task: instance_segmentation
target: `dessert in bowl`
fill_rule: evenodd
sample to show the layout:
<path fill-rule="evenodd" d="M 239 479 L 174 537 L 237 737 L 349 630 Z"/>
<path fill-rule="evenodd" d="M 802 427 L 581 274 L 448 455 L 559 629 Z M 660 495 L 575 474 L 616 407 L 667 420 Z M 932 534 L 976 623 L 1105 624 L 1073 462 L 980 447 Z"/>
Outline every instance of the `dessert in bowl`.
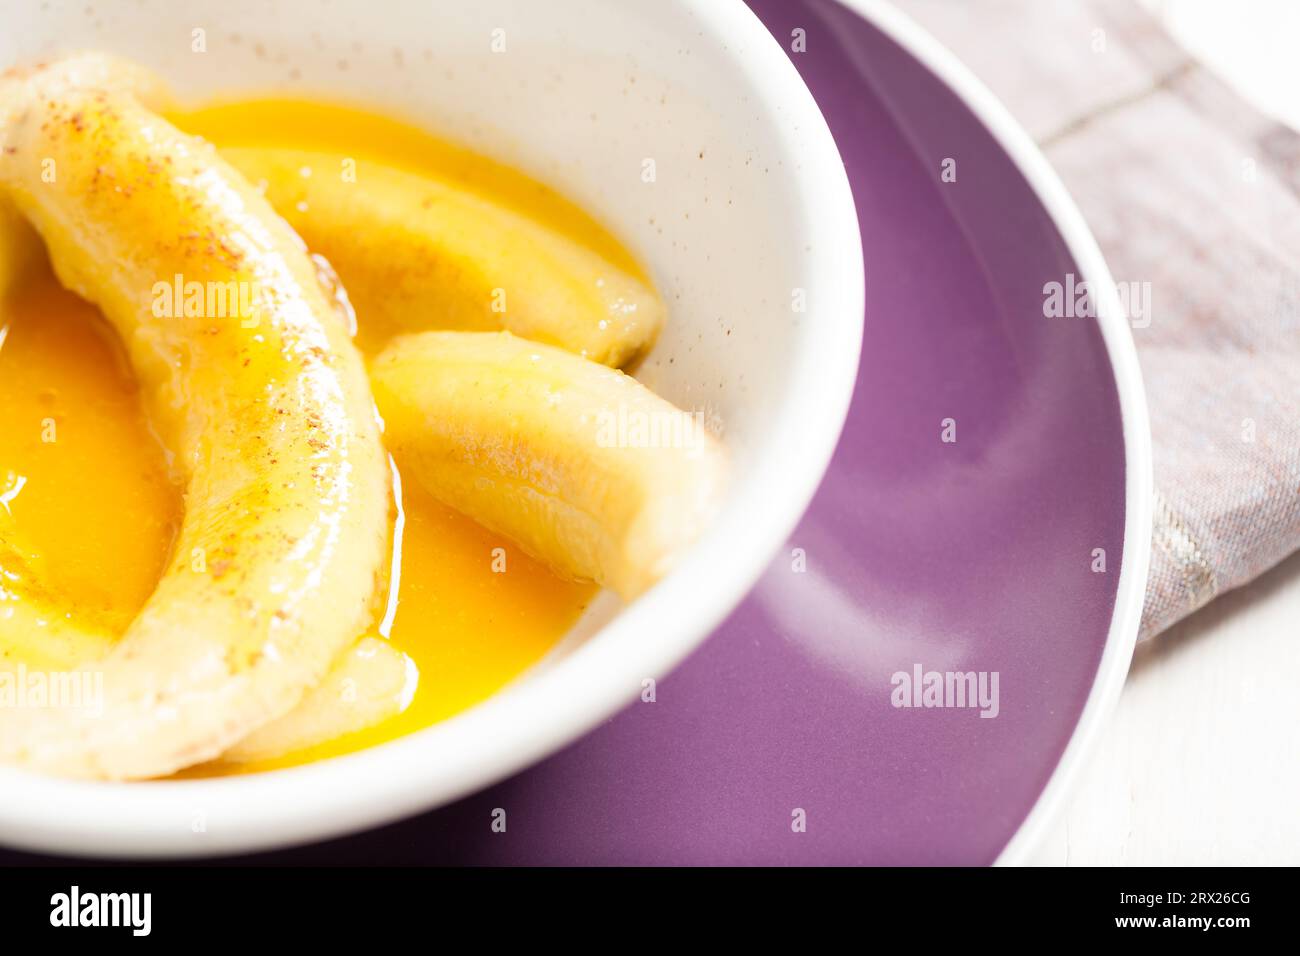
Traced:
<path fill-rule="evenodd" d="M 791 68 L 743 6 L 603 4 L 582 18 L 505 3 L 473 11 L 400 4 L 378 25 L 353 8 L 322 16 L 315 34 L 237 6 L 211 27 L 186 28 L 175 56 L 55 56 L 70 43 L 131 54 L 132 24 L 82 24 L 84 37 L 36 9 L 5 83 L 6 292 L 12 312 L 3 358 L 29 374 L 6 383 L 13 479 L 6 491 L 10 657 L 33 672 L 84 671 L 103 682 L 92 707 L 10 707 L 0 727 L 5 840 L 91 852 L 210 853 L 301 839 L 380 821 L 457 796 L 556 748 L 661 677 L 737 601 L 800 514 L 835 443 L 856 364 L 861 286 L 855 219 L 833 143 Z M 149 29 L 163 36 L 196 16 L 159 5 Z M 627 48 L 610 54 L 608 30 Z"/>

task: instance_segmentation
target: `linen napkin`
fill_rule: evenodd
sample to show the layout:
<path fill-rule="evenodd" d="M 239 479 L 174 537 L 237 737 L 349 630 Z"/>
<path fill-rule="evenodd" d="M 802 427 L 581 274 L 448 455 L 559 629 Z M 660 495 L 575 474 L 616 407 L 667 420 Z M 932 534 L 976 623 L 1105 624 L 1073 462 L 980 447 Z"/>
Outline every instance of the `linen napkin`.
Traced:
<path fill-rule="evenodd" d="M 1252 109 L 1182 49 L 1134 0 L 898 0 L 895 4 L 934 34 L 987 84 L 1035 138 L 1077 202 L 1104 252 L 1114 277 L 1147 312 L 1130 318 L 1150 404 L 1156 492 L 1152 560 L 1140 637 L 1152 637 L 1223 592 L 1249 581 L 1300 547 L 1300 135 Z"/>

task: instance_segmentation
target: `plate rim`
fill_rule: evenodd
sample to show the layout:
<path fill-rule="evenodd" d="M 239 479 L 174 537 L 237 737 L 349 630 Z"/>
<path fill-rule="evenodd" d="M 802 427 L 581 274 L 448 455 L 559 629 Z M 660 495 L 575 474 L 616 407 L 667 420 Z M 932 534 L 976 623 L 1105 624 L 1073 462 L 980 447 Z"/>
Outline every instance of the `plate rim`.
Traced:
<path fill-rule="evenodd" d="M 1121 566 L 1109 628 L 1089 693 L 1071 734 L 1048 779 L 1031 808 L 994 861 L 994 866 L 1023 865 L 1042 843 L 1044 835 L 1066 809 L 1066 798 L 1117 704 L 1135 650 L 1150 563 L 1154 483 L 1150 426 L 1146 394 L 1132 331 L 1109 268 L 1094 235 L 1066 187 L 1032 137 L 986 84 L 937 38 L 906 13 L 884 0 L 838 0 L 844 7 L 870 23 L 928 70 L 971 112 L 1016 167 L 1054 225 L 1078 269 L 1097 296 L 1097 320 L 1114 378 L 1121 417 L 1125 456 L 1125 519 Z"/>

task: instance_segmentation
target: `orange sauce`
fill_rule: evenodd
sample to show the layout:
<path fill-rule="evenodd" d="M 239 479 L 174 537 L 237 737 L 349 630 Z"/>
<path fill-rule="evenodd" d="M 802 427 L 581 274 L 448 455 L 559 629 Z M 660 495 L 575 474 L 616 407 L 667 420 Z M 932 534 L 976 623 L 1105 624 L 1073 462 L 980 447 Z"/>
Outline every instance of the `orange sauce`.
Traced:
<path fill-rule="evenodd" d="M 150 594 L 167 560 L 181 514 L 180 492 L 167 479 L 164 451 L 148 427 L 122 347 L 96 309 L 60 287 L 44 264 L 25 276 L 0 311 L 0 535 L 20 542 L 51 591 L 75 596 L 71 610 L 120 635 Z M 569 630 L 594 595 L 595 587 L 563 581 L 511 545 L 404 482 L 398 604 L 388 639 L 418 667 L 420 679 L 405 711 L 366 730 L 274 760 L 245 764 L 215 763 L 188 769 L 182 777 L 259 771 L 305 763 L 371 746 L 436 723 L 489 697 L 543 658 Z M 399 122 L 347 107 L 281 99 L 220 104 L 171 116 L 175 124 L 221 145 L 276 145 L 335 150 L 437 175 L 511 205 L 587 244 L 631 272 L 642 274 L 629 253 L 583 211 L 541 184 L 513 170 Z M 508 553 L 508 573 L 493 571 L 496 548 Z"/>
<path fill-rule="evenodd" d="M 77 597 L 67 609 L 86 624 L 121 632 L 152 591 L 163 568 L 180 516 L 180 496 L 167 478 L 163 450 L 148 429 L 122 346 L 95 308 L 61 287 L 43 262 L 21 282 L 0 313 L 0 496 L 9 498 L 0 508 L 0 537 L 16 537 L 35 564 L 46 590 Z"/>

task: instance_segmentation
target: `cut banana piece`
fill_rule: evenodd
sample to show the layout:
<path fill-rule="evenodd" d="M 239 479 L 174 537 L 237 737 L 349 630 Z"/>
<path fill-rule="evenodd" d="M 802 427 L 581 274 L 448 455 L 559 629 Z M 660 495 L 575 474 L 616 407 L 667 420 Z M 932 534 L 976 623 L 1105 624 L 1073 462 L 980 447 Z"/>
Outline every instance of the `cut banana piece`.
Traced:
<path fill-rule="evenodd" d="M 363 365 L 301 242 L 267 202 L 204 142 L 181 133 L 108 78 L 102 90 L 86 83 L 87 67 L 55 64 L 0 81 L 0 188 L 44 238 L 56 273 L 64 285 L 98 305 L 125 343 L 153 421 L 185 486 L 185 514 L 172 562 L 125 636 L 94 666 L 102 675 L 104 699 L 97 718 L 75 709 L 0 709 L 0 760 L 63 775 L 116 779 L 158 776 L 213 757 L 293 707 L 362 631 L 369 617 L 387 534 L 389 475 Z"/>
<path fill-rule="evenodd" d="M 371 364 L 371 384 L 384 419 L 386 442 L 409 473 L 436 497 L 510 539 L 569 578 L 594 580 L 630 600 L 659 579 L 711 518 L 724 476 L 724 452 L 704 426 L 703 415 L 682 412 L 626 375 L 555 348 L 501 333 L 430 332 L 398 338 Z"/>
<path fill-rule="evenodd" d="M 654 290 L 587 248 L 525 216 L 450 184 L 364 160 L 355 162 L 334 154 L 274 148 L 229 148 L 222 154 L 254 183 L 265 187 L 267 198 L 316 252 L 327 258 L 341 277 L 360 319 L 359 344 L 374 352 L 394 334 L 432 329 L 507 330 L 527 339 L 548 343 L 609 366 L 620 367 L 633 361 L 651 346 L 663 322 L 665 309 Z"/>
<path fill-rule="evenodd" d="M 334 740 L 346 734 L 361 731 L 401 712 L 409 703 L 418 674 L 413 661 L 382 639 L 367 636 L 340 658 L 324 681 L 314 689 L 289 713 L 252 733 L 222 755 L 222 762 L 248 762 L 275 759 Z"/>
<path fill-rule="evenodd" d="M 128 93 L 151 108 L 160 109 L 171 103 L 164 85 L 156 75 L 137 64 L 102 53 L 88 52 L 68 56 L 56 62 L 25 69 L 11 68 L 0 73 L 0 141 L 5 139 L 4 127 L 16 109 L 20 109 L 23 90 L 31 92 L 29 80 L 33 74 L 41 76 L 45 86 L 79 87 Z M 39 255 L 39 238 L 14 205 L 0 190 L 0 304 Z M 57 180 L 57 163 L 53 157 L 42 157 L 42 173 L 53 181 Z M 4 327 L 4 317 L 0 315 L 0 328 Z"/>
<path fill-rule="evenodd" d="M 11 93 L 18 92 L 20 101 L 23 88 L 30 94 L 34 82 L 51 91 L 57 88 L 110 91 L 133 96 L 139 103 L 159 111 L 172 105 L 171 96 L 164 81 L 151 70 L 133 61 L 96 51 L 88 51 L 68 55 L 54 61 L 39 62 L 26 67 L 13 67 L 0 72 L 0 86 Z M 10 95 L 7 103 L 0 97 L 0 118 L 4 118 L 3 112 L 21 107 L 21 103 Z"/>
<path fill-rule="evenodd" d="M 32 672 L 71 672 L 96 669 L 94 662 L 109 652 L 115 643 L 111 634 L 90 629 L 80 622 L 71 620 L 67 612 L 58 610 L 59 604 L 36 605 L 27 599 L 6 603 L 0 595 L 0 674 L 14 672 L 21 666 Z"/>

